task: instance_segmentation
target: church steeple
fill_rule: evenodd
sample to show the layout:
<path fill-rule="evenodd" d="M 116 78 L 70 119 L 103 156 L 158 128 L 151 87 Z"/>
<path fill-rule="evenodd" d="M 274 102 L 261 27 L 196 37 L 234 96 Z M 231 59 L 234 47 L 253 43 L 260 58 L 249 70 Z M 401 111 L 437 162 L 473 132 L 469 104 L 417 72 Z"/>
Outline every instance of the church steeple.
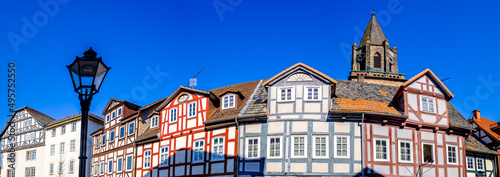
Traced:
<path fill-rule="evenodd" d="M 366 82 L 382 83 L 388 85 L 394 85 L 398 86 L 405 81 L 405 74 L 399 74 L 398 67 L 398 53 L 397 48 L 390 49 L 389 42 L 385 36 L 376 18 L 374 13 L 373 13 L 364 33 L 359 46 L 355 42 L 352 48 L 352 59 L 351 70 L 349 80 L 356 80 Z"/>

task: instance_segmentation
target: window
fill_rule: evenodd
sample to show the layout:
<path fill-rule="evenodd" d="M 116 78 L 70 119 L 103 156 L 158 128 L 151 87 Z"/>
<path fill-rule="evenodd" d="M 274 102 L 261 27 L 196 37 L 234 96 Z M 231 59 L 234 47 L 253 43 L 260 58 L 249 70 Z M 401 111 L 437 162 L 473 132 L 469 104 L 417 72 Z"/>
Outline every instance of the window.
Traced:
<path fill-rule="evenodd" d="M 158 127 L 159 116 L 157 115 L 156 115 L 152 117 L 151 120 L 151 128 Z"/>
<path fill-rule="evenodd" d="M 103 135 L 102 138 L 102 145 L 104 146 L 106 143 L 106 135 Z"/>
<path fill-rule="evenodd" d="M 98 138 L 95 138 L 95 146 L 96 144 L 95 148 L 97 149 L 99 146 L 100 145 L 99 140 L 101 138 L 96 137 Z"/>
<path fill-rule="evenodd" d="M 126 170 L 128 171 L 132 170 L 133 161 L 131 160 L 133 160 L 132 156 L 127 156 L 126 159 L 127 159 L 126 164 Z"/>
<path fill-rule="evenodd" d="M 59 165 L 59 169 L 58 173 L 61 174 L 63 173 L 63 166 L 64 168 L 63 163 L 64 162 L 60 162 Z"/>
<path fill-rule="evenodd" d="M 96 164 L 94 164 L 94 176 L 97 176 L 98 172 L 98 165 Z"/>
<path fill-rule="evenodd" d="M 27 158 L 26 160 L 28 161 L 32 160 L 36 160 L 36 150 L 32 151 L 27 151 L 26 159 Z"/>
<path fill-rule="evenodd" d="M 204 140 L 198 140 L 194 142 L 193 155 L 193 162 L 202 162 L 204 159 Z"/>
<path fill-rule="evenodd" d="M 69 173 L 73 173 L 74 171 L 74 160 L 70 160 L 69 163 Z"/>
<path fill-rule="evenodd" d="M 108 174 L 112 173 L 113 167 L 113 162 L 114 161 L 110 160 L 108 162 Z"/>
<path fill-rule="evenodd" d="M 66 130 L 66 125 L 62 125 L 64 126 L 61 126 L 61 134 L 65 134 Z"/>
<path fill-rule="evenodd" d="M 7 170 L 7 177 L 15 177 L 15 170 L 14 169 L 11 169 Z"/>
<path fill-rule="evenodd" d="M 115 135 L 115 131 L 111 131 L 110 134 L 110 142 L 114 142 Z"/>
<path fill-rule="evenodd" d="M 112 113 L 111 119 L 114 120 L 112 119 L 116 118 L 116 112 L 114 110 Z"/>
<path fill-rule="evenodd" d="M 50 155 L 54 155 L 55 153 L 55 145 L 51 145 L 51 148 Z"/>
<path fill-rule="evenodd" d="M 447 159 L 448 164 L 458 165 L 456 164 L 458 164 L 457 157 L 457 146 L 451 145 L 447 145 L 447 155 L 448 161 Z"/>
<path fill-rule="evenodd" d="M 53 174 L 54 170 L 54 164 L 52 163 L 50 163 L 49 168 L 49 174 Z"/>
<path fill-rule="evenodd" d="M 170 110 L 170 122 L 177 122 L 177 108 L 173 108 L 171 109 Z"/>
<path fill-rule="evenodd" d="M 26 175 L 26 177 L 35 177 L 35 167 L 29 167 L 25 169 Z"/>
<path fill-rule="evenodd" d="M 108 113 L 106 116 L 106 122 L 109 122 L 110 120 L 110 115 Z"/>
<path fill-rule="evenodd" d="M 412 141 L 400 140 L 398 140 L 399 148 L 399 162 L 412 162 Z"/>
<path fill-rule="evenodd" d="M 56 135 L 56 128 L 52 129 L 52 137 L 55 137 Z"/>
<path fill-rule="evenodd" d="M 227 95 L 222 98 L 223 102 L 223 109 L 232 108 L 236 107 L 235 106 L 235 96 L 234 94 L 231 94 Z"/>
<path fill-rule="evenodd" d="M 75 151 L 76 141 L 77 140 L 70 140 L 70 150 L 71 152 Z"/>
<path fill-rule="evenodd" d="M 305 95 L 305 100 L 320 100 L 321 96 L 321 91 L 320 87 L 306 87 L 304 95 Z"/>
<path fill-rule="evenodd" d="M 268 152 L 268 157 L 277 158 L 281 157 L 281 137 L 269 137 L 268 140 L 269 151 Z"/>
<path fill-rule="evenodd" d="M 304 136 L 292 136 L 292 144 L 293 142 L 292 151 L 292 157 L 306 157 L 306 147 L 305 149 L 306 137 Z"/>
<path fill-rule="evenodd" d="M 374 156 L 375 161 L 388 161 L 389 159 L 388 146 L 389 144 L 387 139 L 375 139 L 374 137 L 374 145 L 375 151 Z"/>
<path fill-rule="evenodd" d="M 259 156 L 259 138 L 257 137 L 253 137 L 255 138 L 247 138 L 247 148 L 246 157 L 249 158 L 258 158 Z"/>
<path fill-rule="evenodd" d="M 482 171 L 486 170 L 484 168 L 484 159 L 482 158 L 476 158 L 476 161 L 477 171 Z"/>
<path fill-rule="evenodd" d="M 285 88 L 279 88 L 278 91 L 278 99 L 279 97 L 278 101 L 293 101 L 294 99 L 294 89 L 292 87 L 289 87 Z"/>
<path fill-rule="evenodd" d="M 161 147 L 160 152 L 160 164 L 161 166 L 165 166 L 168 165 L 168 159 L 169 147 Z"/>
<path fill-rule="evenodd" d="M 117 112 L 117 116 L 121 116 L 122 114 L 122 108 L 118 108 Z"/>
<path fill-rule="evenodd" d="M 100 164 L 100 174 L 103 175 L 104 173 L 104 164 L 102 161 Z"/>
<path fill-rule="evenodd" d="M 423 152 L 422 156 L 423 162 L 432 163 L 434 163 L 434 144 L 427 143 L 423 143 L 422 146 L 423 151 L 421 152 Z"/>
<path fill-rule="evenodd" d="M 349 136 L 343 135 L 345 136 L 339 135 L 335 135 L 334 138 L 335 142 L 333 143 L 335 144 L 334 151 L 335 151 L 334 156 L 336 158 L 349 158 L 350 154 L 349 153 Z"/>
<path fill-rule="evenodd" d="M 188 104 L 188 118 L 195 117 L 196 115 L 196 102 L 192 102 Z"/>
<path fill-rule="evenodd" d="M 144 160 L 143 167 L 146 168 L 150 168 L 151 166 L 151 152 L 152 151 L 148 150 L 144 152 Z"/>
<path fill-rule="evenodd" d="M 313 148 L 313 153 L 314 151 L 313 157 L 320 158 L 327 158 L 328 156 L 328 141 L 326 136 L 314 136 L 313 139 L 314 143 Z"/>
<path fill-rule="evenodd" d="M 134 126 L 135 124 L 134 123 L 130 123 L 129 126 L 128 135 L 133 135 L 134 133 Z"/>
<path fill-rule="evenodd" d="M 475 170 L 474 163 L 474 157 L 470 157 L 468 156 L 466 157 L 467 161 L 467 169 L 470 170 Z"/>
<path fill-rule="evenodd" d="M 78 122 L 72 122 L 71 125 L 71 131 L 76 131 L 76 123 Z"/>
<path fill-rule="evenodd" d="M 121 157 L 117 159 L 117 172 L 122 172 L 123 164 L 123 157 L 122 159 Z"/>
<path fill-rule="evenodd" d="M 119 139 L 120 139 L 124 138 L 125 132 L 124 133 L 125 129 L 125 128 L 123 125 L 121 128 L 120 126 L 119 135 Z"/>
<path fill-rule="evenodd" d="M 375 53 L 374 58 L 374 71 L 382 71 L 382 65 L 381 58 L 379 53 Z"/>
<path fill-rule="evenodd" d="M 421 111 L 426 112 L 435 113 L 435 99 L 431 97 L 421 96 Z"/>
<path fill-rule="evenodd" d="M 213 138 L 212 149 L 212 160 L 223 160 L 224 158 L 224 138 L 222 137 L 215 137 L 217 138 Z"/>
<path fill-rule="evenodd" d="M 60 144 L 60 152 L 61 154 L 64 153 L 65 145 L 65 143 L 63 142 L 61 143 Z"/>

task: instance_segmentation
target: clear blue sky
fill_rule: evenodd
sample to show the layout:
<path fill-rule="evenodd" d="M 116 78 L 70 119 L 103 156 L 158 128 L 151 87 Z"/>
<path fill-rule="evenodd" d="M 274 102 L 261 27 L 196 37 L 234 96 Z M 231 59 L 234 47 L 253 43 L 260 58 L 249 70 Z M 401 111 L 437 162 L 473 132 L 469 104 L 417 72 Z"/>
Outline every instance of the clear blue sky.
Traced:
<path fill-rule="evenodd" d="M 498 55 L 500 22 L 499 2 L 402 0 L 382 1 L 312 1 L 282 0 L 271 1 L 255 0 L 159 1 L 87 1 L 65 0 L 46 10 L 35 1 L 5 1 L 0 1 L 0 53 L 3 85 L 1 89 L 0 127 L 4 127 L 7 117 L 7 62 L 16 62 L 16 108 L 28 106 L 57 119 L 80 112 L 80 105 L 74 92 L 66 66 L 90 47 L 94 49 L 107 65 L 112 67 L 101 89 L 92 102 L 91 111 L 99 116 L 110 98 L 125 99 L 142 106 L 169 95 L 180 85 L 186 85 L 189 79 L 205 66 L 203 71 L 198 77 L 198 88 L 207 90 L 232 84 L 269 78 L 297 62 L 302 62 L 336 79 L 347 79 L 350 68 L 350 52 L 353 42 L 358 43 L 374 9 L 391 46 L 397 45 L 399 52 L 399 70 L 410 78 L 428 67 L 441 78 L 451 78 L 444 82 L 455 96 L 452 101 L 468 119 L 473 109 L 481 109 L 483 116 L 499 122 L 500 115 L 496 112 L 500 93 L 499 62 Z M 148 70 L 156 70 L 157 66 L 164 75 L 152 76 Z M 488 80 L 490 76 L 495 83 L 483 84 L 480 79 Z M 10 38 L 17 37 L 13 43 Z M 40 2 L 57 2 L 46 0 Z"/>

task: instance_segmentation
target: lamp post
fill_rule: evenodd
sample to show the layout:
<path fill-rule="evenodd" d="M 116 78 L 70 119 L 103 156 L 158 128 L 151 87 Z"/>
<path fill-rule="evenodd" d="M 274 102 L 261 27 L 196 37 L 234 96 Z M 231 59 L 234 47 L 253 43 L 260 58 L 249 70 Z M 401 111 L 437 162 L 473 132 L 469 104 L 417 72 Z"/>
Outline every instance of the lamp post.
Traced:
<path fill-rule="evenodd" d="M 92 98 L 94 94 L 98 93 L 104 79 L 107 73 L 111 68 L 106 66 L 102 61 L 102 57 L 97 58 L 97 53 L 90 48 L 89 50 L 85 52 L 83 57 L 79 57 L 77 56 L 73 63 L 67 67 L 70 73 L 74 88 L 74 91 L 78 93 L 81 106 L 81 124 L 80 145 L 79 166 L 79 177 L 85 177 L 86 169 L 86 161 L 87 157 L 86 154 L 88 119 L 88 113 Z"/>

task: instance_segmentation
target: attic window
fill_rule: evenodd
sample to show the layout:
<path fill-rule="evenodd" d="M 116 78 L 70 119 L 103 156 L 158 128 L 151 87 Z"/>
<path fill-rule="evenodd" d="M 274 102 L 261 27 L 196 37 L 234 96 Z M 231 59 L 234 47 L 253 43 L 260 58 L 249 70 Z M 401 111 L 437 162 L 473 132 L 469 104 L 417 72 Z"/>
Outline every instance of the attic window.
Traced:
<path fill-rule="evenodd" d="M 435 98 L 431 97 L 421 96 L 421 111 L 424 112 L 435 113 Z"/>
<path fill-rule="evenodd" d="M 235 94 L 229 94 L 227 95 L 222 98 L 223 102 L 223 106 L 222 109 L 234 108 L 235 106 Z"/>
<path fill-rule="evenodd" d="M 122 108 L 118 108 L 117 113 L 117 115 L 118 117 L 122 115 Z"/>
<path fill-rule="evenodd" d="M 310 81 L 314 80 L 308 75 L 303 73 L 299 73 L 295 74 L 289 77 L 287 81 Z"/>
<path fill-rule="evenodd" d="M 151 122 L 151 128 L 153 128 L 158 126 L 159 117 L 160 116 L 156 115 L 152 117 Z"/>

